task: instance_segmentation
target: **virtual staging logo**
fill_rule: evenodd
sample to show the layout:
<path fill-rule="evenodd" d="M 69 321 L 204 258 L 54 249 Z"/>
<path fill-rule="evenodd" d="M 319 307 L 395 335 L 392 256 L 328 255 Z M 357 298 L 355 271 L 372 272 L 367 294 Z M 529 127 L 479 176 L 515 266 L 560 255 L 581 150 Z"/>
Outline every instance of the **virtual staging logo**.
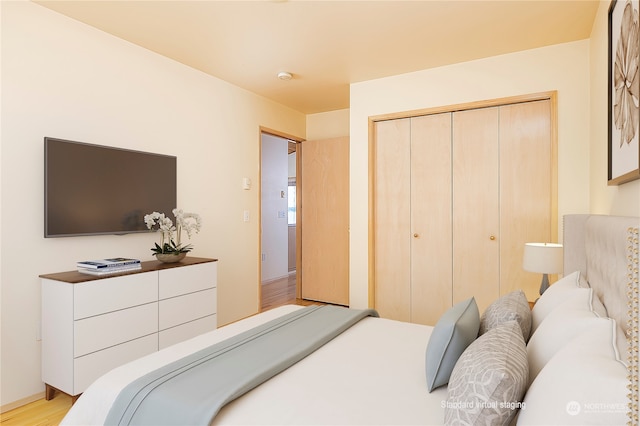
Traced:
<path fill-rule="evenodd" d="M 582 403 L 575 401 L 569 401 L 566 405 L 566 411 L 570 416 L 575 416 L 581 413 L 597 413 L 601 414 L 624 413 L 627 411 L 627 407 L 625 403 L 605 402 L 586 402 Z"/>
<path fill-rule="evenodd" d="M 581 406 L 579 402 L 575 401 L 569 401 L 566 406 L 566 410 L 569 415 L 574 416 L 579 414 L 581 410 Z"/>

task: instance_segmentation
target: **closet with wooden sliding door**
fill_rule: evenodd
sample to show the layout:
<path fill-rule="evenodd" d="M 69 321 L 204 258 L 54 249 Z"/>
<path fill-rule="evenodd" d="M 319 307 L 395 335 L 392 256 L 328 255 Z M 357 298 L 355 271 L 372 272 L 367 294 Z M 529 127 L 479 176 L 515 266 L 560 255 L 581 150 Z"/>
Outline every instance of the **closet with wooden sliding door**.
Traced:
<path fill-rule="evenodd" d="M 481 312 L 498 297 L 516 289 L 523 289 L 531 302 L 538 297 L 540 276 L 522 271 L 522 257 L 525 241 L 554 241 L 557 234 L 557 165 L 555 92 L 546 93 L 420 112 L 403 117 L 379 117 L 373 120 L 371 144 L 372 160 L 372 286 L 374 306 L 382 317 L 434 326 L 443 313 L 455 303 L 474 296 Z"/>

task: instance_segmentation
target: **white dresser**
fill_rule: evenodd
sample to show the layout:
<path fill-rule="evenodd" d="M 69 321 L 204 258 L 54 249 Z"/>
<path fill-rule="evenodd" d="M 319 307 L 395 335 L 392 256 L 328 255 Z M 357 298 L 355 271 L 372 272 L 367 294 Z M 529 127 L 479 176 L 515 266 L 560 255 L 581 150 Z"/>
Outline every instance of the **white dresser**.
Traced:
<path fill-rule="evenodd" d="M 156 261 L 142 262 L 142 270 L 122 274 L 96 277 L 75 271 L 41 275 L 42 289 L 42 379 L 46 386 L 46 399 L 51 399 L 56 389 L 77 397 L 97 378 L 113 368 L 145 355 L 216 328 L 217 324 L 217 261 L 212 259 L 188 257 L 179 263 L 165 264 Z"/>

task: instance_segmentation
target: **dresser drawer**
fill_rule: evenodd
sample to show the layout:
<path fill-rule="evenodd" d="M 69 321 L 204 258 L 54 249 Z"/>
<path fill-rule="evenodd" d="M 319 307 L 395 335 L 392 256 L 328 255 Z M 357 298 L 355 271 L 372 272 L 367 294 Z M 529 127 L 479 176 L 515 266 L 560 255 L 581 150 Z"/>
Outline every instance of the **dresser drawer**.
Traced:
<path fill-rule="evenodd" d="M 138 306 L 80 320 L 74 322 L 74 358 L 141 337 L 158 332 L 158 303 L 154 303 Z"/>
<path fill-rule="evenodd" d="M 205 290 L 181 296 L 159 301 L 159 329 L 162 330 L 176 326 L 200 318 L 216 313 L 217 301 L 217 288 Z"/>
<path fill-rule="evenodd" d="M 159 349 L 161 349 L 202 334 L 216 329 L 217 325 L 217 315 L 214 314 L 209 316 L 174 327 L 159 332 Z"/>
<path fill-rule="evenodd" d="M 147 336 L 112 347 L 74 359 L 74 394 L 82 393 L 95 380 L 112 369 L 151 353 L 158 351 L 158 340 L 157 333 Z"/>
<path fill-rule="evenodd" d="M 102 375 L 116 367 L 159 350 L 160 338 L 164 347 L 215 329 L 217 324 L 217 262 L 213 259 L 190 257 L 179 264 L 167 266 L 155 261 L 141 262 L 141 270 L 131 274 L 96 277 L 72 271 L 41 275 L 42 283 L 42 378 L 47 388 L 46 397 L 51 399 L 53 388 L 75 396 L 85 391 L 90 384 Z M 159 332 L 159 323 L 165 328 Z"/>
<path fill-rule="evenodd" d="M 119 276 L 77 284 L 73 285 L 74 293 L 74 320 L 80 319 L 150 302 L 157 301 L 158 293 L 158 278 L 157 271 Z"/>
<path fill-rule="evenodd" d="M 217 261 L 193 265 L 185 268 L 174 268 L 159 271 L 158 285 L 159 287 L 159 299 L 165 299 L 206 289 L 217 287 Z"/>

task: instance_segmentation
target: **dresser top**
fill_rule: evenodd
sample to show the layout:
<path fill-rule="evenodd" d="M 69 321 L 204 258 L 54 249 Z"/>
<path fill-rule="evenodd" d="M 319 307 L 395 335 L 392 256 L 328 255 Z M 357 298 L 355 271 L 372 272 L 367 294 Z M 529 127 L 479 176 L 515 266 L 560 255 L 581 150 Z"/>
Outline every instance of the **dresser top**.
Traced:
<path fill-rule="evenodd" d="M 39 275 L 40 278 L 48 279 L 65 282 L 73 284 L 114 277 L 168 269 L 210 262 L 217 262 L 217 259 L 193 257 L 186 256 L 182 261 L 174 263 L 163 263 L 156 260 L 141 262 L 141 269 L 132 271 L 127 271 L 104 275 L 94 275 L 82 273 L 78 271 L 70 271 Z"/>

